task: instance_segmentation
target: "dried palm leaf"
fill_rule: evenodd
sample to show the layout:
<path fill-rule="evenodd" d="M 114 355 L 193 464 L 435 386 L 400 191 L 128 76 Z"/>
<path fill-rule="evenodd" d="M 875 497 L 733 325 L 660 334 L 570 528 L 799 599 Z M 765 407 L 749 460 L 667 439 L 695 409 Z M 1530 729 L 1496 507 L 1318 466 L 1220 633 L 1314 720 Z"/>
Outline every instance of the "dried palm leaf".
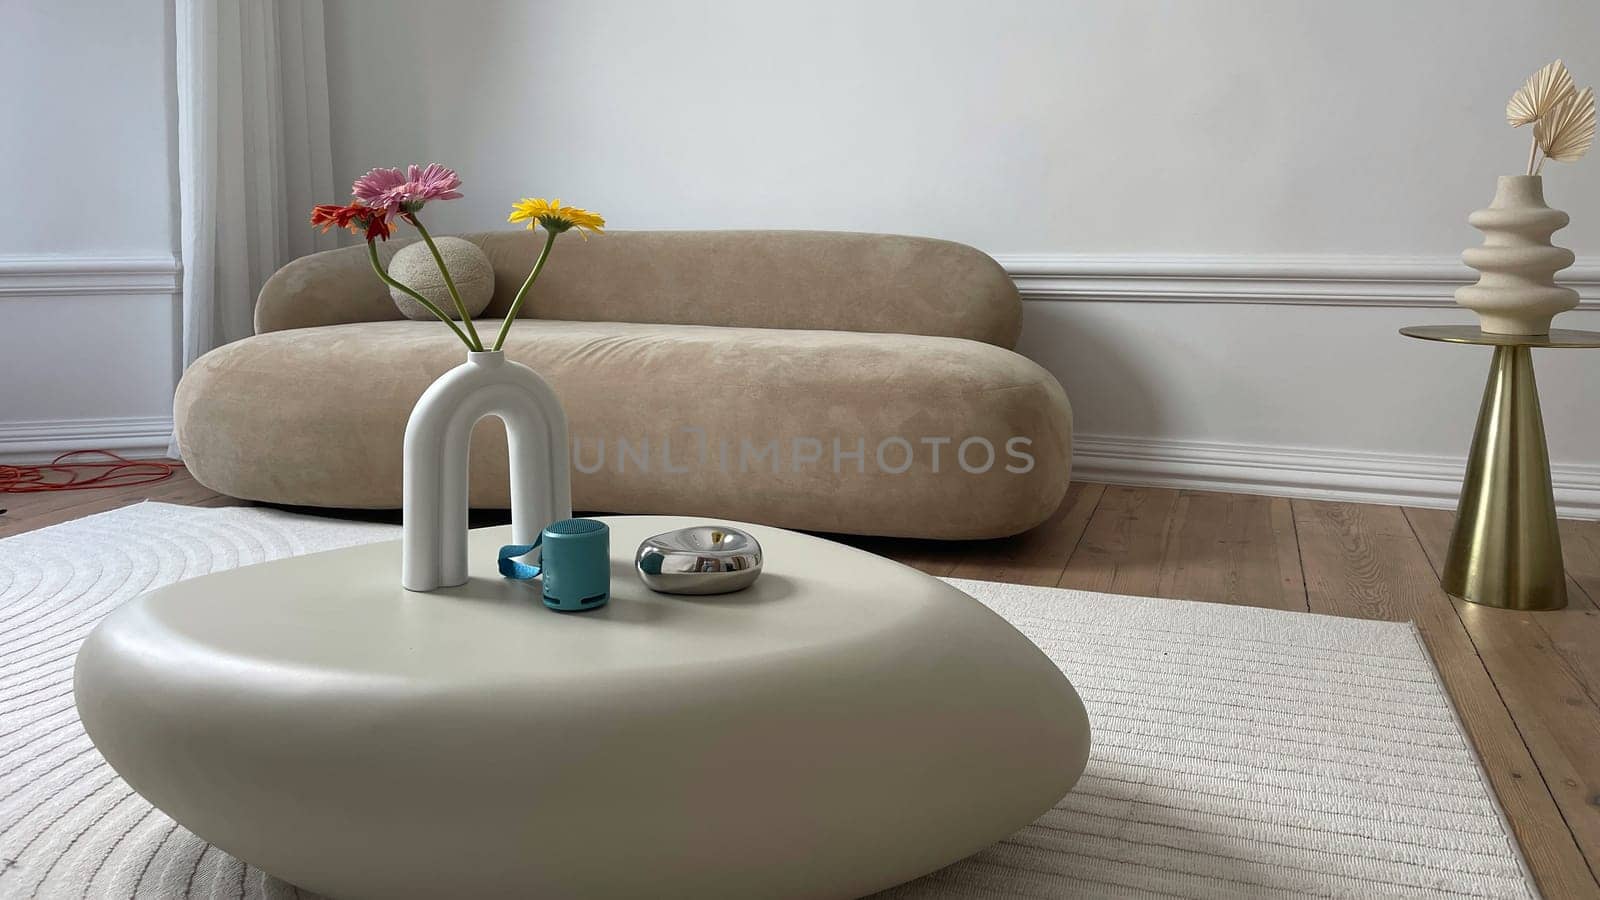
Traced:
<path fill-rule="evenodd" d="M 1546 158 L 1567 161 L 1577 160 L 1592 146 L 1596 135 L 1596 101 L 1593 89 L 1586 87 L 1557 107 L 1536 123 L 1534 135 Z"/>
<path fill-rule="evenodd" d="M 1561 60 L 1558 59 L 1530 76 L 1524 85 L 1512 95 L 1506 107 L 1507 122 L 1514 127 L 1519 127 L 1539 120 L 1574 93 L 1574 84 L 1571 76 Z"/>

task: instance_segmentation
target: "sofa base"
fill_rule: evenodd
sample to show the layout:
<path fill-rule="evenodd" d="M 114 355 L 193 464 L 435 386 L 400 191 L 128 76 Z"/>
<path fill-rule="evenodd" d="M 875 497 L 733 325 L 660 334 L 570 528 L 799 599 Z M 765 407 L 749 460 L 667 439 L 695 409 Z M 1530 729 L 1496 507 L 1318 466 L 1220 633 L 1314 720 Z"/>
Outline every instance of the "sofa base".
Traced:
<path fill-rule="evenodd" d="M 1020 533 L 1047 519 L 1065 495 L 1070 473 L 1071 413 L 1064 392 L 1048 372 L 1012 351 L 969 340 L 908 335 L 647 324 L 518 320 L 505 347 L 509 357 L 536 369 L 562 397 L 572 436 L 573 508 L 623 513 L 719 517 L 811 531 L 938 539 L 992 538 Z M 185 373 L 174 404 L 179 446 L 194 478 L 214 491 L 246 499 L 292 506 L 381 509 L 401 506 L 401 441 L 411 406 L 433 380 L 463 359 L 464 351 L 438 323 L 395 321 L 288 330 L 250 337 L 207 354 Z M 482 509 L 509 505 L 506 445 L 498 419 L 484 419 L 476 426 L 470 457 L 470 503 Z"/>

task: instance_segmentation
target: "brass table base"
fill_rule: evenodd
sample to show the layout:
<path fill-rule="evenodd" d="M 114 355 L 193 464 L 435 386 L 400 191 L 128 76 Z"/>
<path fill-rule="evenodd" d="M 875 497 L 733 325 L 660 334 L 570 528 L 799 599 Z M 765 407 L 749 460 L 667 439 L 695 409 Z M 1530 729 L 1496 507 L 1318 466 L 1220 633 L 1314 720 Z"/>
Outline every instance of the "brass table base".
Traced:
<path fill-rule="evenodd" d="M 1471 602 L 1493 607 L 1522 610 L 1562 609 L 1567 603 L 1565 576 L 1545 437 L 1530 348 L 1517 346 L 1497 346 L 1477 421 L 1441 582 L 1444 591 Z"/>
<path fill-rule="evenodd" d="M 1475 604 L 1514 610 L 1554 610 L 1567 605 L 1566 579 L 1554 501 L 1547 447 L 1532 360 L 1531 348 L 1600 348 L 1600 332 L 1553 329 L 1546 335 L 1509 335 L 1486 333 L 1473 326 L 1414 326 L 1401 329 L 1403 335 L 1426 340 L 1492 346 L 1494 355 L 1473 438 L 1451 538 L 1440 581 L 1445 592 Z"/>

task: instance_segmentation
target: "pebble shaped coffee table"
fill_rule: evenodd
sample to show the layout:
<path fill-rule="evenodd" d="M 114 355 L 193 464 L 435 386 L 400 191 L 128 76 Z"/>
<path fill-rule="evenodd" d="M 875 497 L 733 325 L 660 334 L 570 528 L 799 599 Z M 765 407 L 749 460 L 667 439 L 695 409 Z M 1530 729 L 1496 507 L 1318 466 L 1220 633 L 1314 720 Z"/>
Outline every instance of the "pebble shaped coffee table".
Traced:
<path fill-rule="evenodd" d="M 108 617 L 85 642 L 76 665 L 76 704 L 95 746 L 135 790 L 195 833 L 273 875 L 336 898 L 541 897 L 852 897 L 885 888 L 949 864 L 1029 824 L 1072 788 L 1087 760 L 1090 727 L 1074 687 L 1039 649 L 982 604 L 937 579 L 859 550 L 798 533 L 743 524 L 765 548 L 766 569 L 752 589 L 722 596 L 676 597 L 649 592 L 632 570 L 632 552 L 642 539 L 692 522 L 670 517 L 611 517 L 612 601 L 597 612 L 560 613 L 544 609 L 534 585 L 500 578 L 494 559 L 510 528 L 477 529 L 470 536 L 472 579 L 462 587 L 414 594 L 398 587 L 399 541 L 289 558 L 185 581 L 145 594 Z"/>

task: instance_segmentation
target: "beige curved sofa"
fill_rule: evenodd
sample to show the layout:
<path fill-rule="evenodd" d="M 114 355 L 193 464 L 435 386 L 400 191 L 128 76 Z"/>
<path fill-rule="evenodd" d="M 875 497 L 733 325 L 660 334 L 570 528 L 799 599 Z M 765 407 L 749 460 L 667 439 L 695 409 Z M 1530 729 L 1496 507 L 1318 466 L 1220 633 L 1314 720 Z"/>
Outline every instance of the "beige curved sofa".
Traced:
<path fill-rule="evenodd" d="M 1011 280 L 991 258 L 967 246 L 924 238 L 819 232 L 618 232 L 584 241 L 565 237 L 509 335 L 507 354 L 539 371 L 563 399 L 574 442 L 573 507 L 593 511 L 714 516 L 819 531 L 946 539 L 999 537 L 1024 531 L 1050 516 L 1066 492 L 1070 470 L 1071 414 L 1066 395 L 1050 373 L 1010 349 L 1019 331 L 1020 301 Z M 464 349 L 440 323 L 404 320 L 367 264 L 365 246 L 314 254 L 286 265 L 267 282 L 257 303 L 256 335 L 206 354 L 183 375 L 174 404 L 179 446 L 194 478 L 220 493 L 272 503 L 345 508 L 397 508 L 401 502 L 401 440 L 411 405 L 434 378 L 464 359 Z M 478 330 L 490 335 L 537 251 L 539 235 L 523 231 L 464 235 L 485 249 L 496 269 L 496 294 Z M 507 506 L 507 450 L 498 420 L 485 419 L 473 436 L 470 495 L 474 507 Z"/>

